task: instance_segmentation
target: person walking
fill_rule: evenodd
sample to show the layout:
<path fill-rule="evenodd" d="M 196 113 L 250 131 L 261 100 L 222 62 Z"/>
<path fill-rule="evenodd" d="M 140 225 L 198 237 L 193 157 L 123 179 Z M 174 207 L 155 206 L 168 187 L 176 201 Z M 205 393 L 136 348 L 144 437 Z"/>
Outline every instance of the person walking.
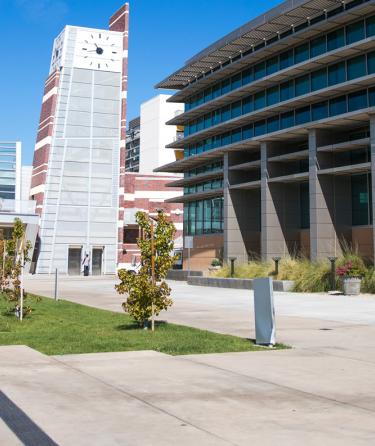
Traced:
<path fill-rule="evenodd" d="M 84 268 L 84 276 L 89 276 L 89 270 L 90 262 L 89 255 L 90 254 L 86 253 L 84 258 L 82 262 L 82 264 Z"/>

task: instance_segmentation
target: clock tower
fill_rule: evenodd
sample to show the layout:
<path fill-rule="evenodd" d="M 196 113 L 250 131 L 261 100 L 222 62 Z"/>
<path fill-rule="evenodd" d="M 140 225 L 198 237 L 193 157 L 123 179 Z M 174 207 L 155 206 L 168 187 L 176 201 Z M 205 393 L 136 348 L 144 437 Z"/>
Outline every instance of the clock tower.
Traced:
<path fill-rule="evenodd" d="M 36 273 L 53 273 L 57 267 L 59 272 L 74 275 L 80 274 L 84 257 L 89 254 L 91 274 L 113 274 L 122 251 L 123 201 L 123 191 L 125 163 L 124 151 L 125 143 L 127 83 L 128 33 L 128 4 L 125 4 L 110 20 L 110 30 L 105 30 L 67 26 L 54 41 L 49 74 L 45 86 L 40 120 L 34 154 L 31 195 L 37 202 L 37 207 L 40 217 L 39 243 L 37 247 Z"/>

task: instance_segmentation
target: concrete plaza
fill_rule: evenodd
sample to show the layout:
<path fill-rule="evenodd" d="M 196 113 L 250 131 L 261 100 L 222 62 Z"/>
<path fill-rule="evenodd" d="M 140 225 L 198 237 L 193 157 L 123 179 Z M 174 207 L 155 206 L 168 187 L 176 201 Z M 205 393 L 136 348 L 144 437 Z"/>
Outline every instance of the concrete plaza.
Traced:
<path fill-rule="evenodd" d="M 0 424 L 0 444 L 22 444 L 27 426 L 30 438 L 39 439 L 27 444 L 96 445 L 258 445 L 373 445 L 375 440 L 375 298 L 368 296 L 353 298 L 337 296 L 276 293 L 277 340 L 294 346 L 292 350 L 200 355 L 174 357 L 154 352 L 133 352 L 47 357 L 23 346 L 0 347 L 0 406 L 4 422 Z M 161 315 L 165 320 L 247 337 L 254 337 L 252 299 L 250 291 L 192 287 L 176 282 L 171 283 L 175 304 L 171 310 Z M 114 293 L 115 278 L 60 278 L 59 295 L 65 299 L 122 312 L 120 305 L 124 298 Z M 53 282 L 51 278 L 35 276 L 27 280 L 26 289 L 42 295 L 53 295 Z"/>

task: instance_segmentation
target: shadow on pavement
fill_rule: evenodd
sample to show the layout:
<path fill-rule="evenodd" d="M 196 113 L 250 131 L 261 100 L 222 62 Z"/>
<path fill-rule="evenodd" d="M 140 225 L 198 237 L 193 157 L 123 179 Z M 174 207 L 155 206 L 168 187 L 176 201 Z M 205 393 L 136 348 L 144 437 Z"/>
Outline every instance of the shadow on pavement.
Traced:
<path fill-rule="evenodd" d="M 25 446 L 58 446 L 58 444 L 56 443 L 15 404 L 2 392 L 0 390 L 0 417 L 8 427 L 18 438 Z"/>

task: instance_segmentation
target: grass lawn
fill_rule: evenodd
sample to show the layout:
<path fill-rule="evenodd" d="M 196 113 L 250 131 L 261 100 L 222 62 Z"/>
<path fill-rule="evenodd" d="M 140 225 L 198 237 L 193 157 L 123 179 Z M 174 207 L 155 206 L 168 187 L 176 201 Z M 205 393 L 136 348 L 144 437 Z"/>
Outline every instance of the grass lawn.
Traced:
<path fill-rule="evenodd" d="M 39 302 L 34 296 L 29 296 L 26 303 L 33 308 L 32 314 L 26 317 L 22 323 L 16 320 L 15 316 L 7 314 L 8 303 L 0 295 L 0 345 L 26 345 L 48 355 L 57 355 L 102 352 L 153 350 L 173 355 L 252 351 L 264 349 L 256 346 L 252 341 L 233 336 L 218 334 L 211 332 L 178 325 L 164 323 L 158 324 L 155 332 L 139 329 L 128 315 L 88 307 L 62 300 L 57 302 L 43 297 Z M 286 348 L 279 344 L 276 348 Z"/>

